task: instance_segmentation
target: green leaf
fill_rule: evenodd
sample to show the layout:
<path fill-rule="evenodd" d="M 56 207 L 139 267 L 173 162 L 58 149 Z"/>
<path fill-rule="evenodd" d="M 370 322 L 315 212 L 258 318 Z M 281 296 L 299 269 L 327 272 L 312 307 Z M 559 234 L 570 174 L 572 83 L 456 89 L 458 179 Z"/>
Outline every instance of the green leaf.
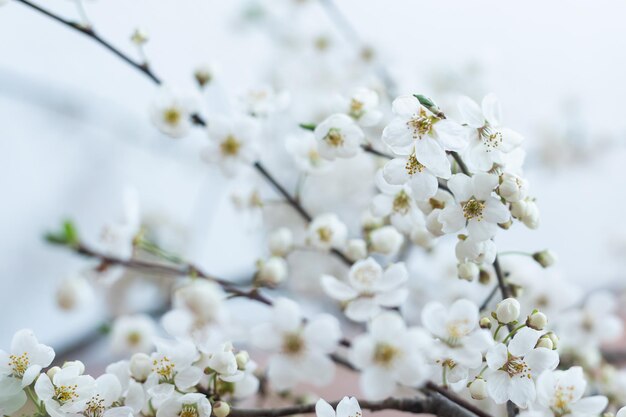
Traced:
<path fill-rule="evenodd" d="M 78 245 L 80 241 L 79 236 L 77 229 L 74 224 L 71 220 L 65 220 L 62 224 L 60 231 L 49 232 L 45 233 L 44 238 L 48 243 L 56 244 L 61 245 L 74 246 Z"/>
<path fill-rule="evenodd" d="M 311 124 L 302 123 L 298 126 L 306 130 L 313 131 L 315 130 L 316 126 L 315 124 L 309 123 Z"/>

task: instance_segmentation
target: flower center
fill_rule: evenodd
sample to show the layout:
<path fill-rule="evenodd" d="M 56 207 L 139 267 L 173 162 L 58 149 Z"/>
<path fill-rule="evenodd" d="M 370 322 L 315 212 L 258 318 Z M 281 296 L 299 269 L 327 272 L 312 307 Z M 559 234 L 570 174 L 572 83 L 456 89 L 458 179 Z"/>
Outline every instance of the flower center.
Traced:
<path fill-rule="evenodd" d="M 430 133 L 434 124 L 438 120 L 433 116 L 428 114 L 425 109 L 421 108 L 419 110 L 419 114 L 414 115 L 408 122 L 407 120 L 407 125 L 412 131 L 412 135 L 414 139 L 420 139 L 424 135 Z"/>
<path fill-rule="evenodd" d="M 476 219 L 480 222 L 483 218 L 483 211 L 485 207 L 484 201 L 479 201 L 473 197 L 466 202 L 462 204 L 462 208 L 464 216 L 467 220 Z"/>
<path fill-rule="evenodd" d="M 378 279 L 380 275 L 380 271 L 372 265 L 367 264 L 360 267 L 355 271 L 354 275 L 354 279 L 365 286 L 370 286 Z"/>
<path fill-rule="evenodd" d="M 508 373 L 509 376 L 512 377 L 517 376 L 531 378 L 530 370 L 527 365 L 522 358 L 513 356 L 509 354 L 508 360 L 505 365 L 500 369 Z"/>
<path fill-rule="evenodd" d="M 446 328 L 452 344 L 456 344 L 459 339 L 467 335 L 472 329 L 472 327 L 469 320 L 465 319 L 459 320 L 452 321 L 446 324 Z"/>
<path fill-rule="evenodd" d="M 313 149 L 308 152 L 308 158 L 312 166 L 317 166 L 320 164 L 321 160 L 321 159 L 320 155 L 318 151 L 314 149 Z"/>
<path fill-rule="evenodd" d="M 54 391 L 54 398 L 58 403 L 62 405 L 69 401 L 71 401 L 79 397 L 76 391 L 78 387 L 77 385 L 62 385 L 58 386 L 55 386 Z"/>
<path fill-rule="evenodd" d="M 501 132 L 497 130 L 486 124 L 486 125 L 478 129 L 479 133 L 487 152 L 490 152 L 495 149 L 499 148 L 503 141 L 503 136 Z"/>
<path fill-rule="evenodd" d="M 331 146 L 336 147 L 342 146 L 344 142 L 343 136 L 341 134 L 339 129 L 335 128 L 331 128 L 328 132 L 324 139 L 329 142 Z"/>
<path fill-rule="evenodd" d="M 163 380 L 169 380 L 173 378 L 174 374 L 174 365 L 172 361 L 166 356 L 162 357 L 163 358 L 153 360 L 153 372 L 157 373 L 161 378 Z"/>
<path fill-rule="evenodd" d="M 104 401 L 99 394 L 94 395 L 87 403 L 85 409 L 83 413 L 85 417 L 98 417 L 102 415 L 105 408 Z"/>
<path fill-rule="evenodd" d="M 198 417 L 199 415 L 196 404 L 184 404 L 179 415 L 179 417 Z"/>
<path fill-rule="evenodd" d="M 142 337 L 141 338 L 141 333 L 137 331 L 133 331 L 127 334 L 127 341 L 129 345 L 134 346 L 138 345 L 141 341 Z"/>
<path fill-rule="evenodd" d="M 405 168 L 408 174 L 411 176 L 423 171 L 425 167 L 418 161 L 414 153 L 409 156 L 405 165 Z"/>
<path fill-rule="evenodd" d="M 375 348 L 374 353 L 374 362 L 381 365 L 386 366 L 390 366 L 391 364 L 400 353 L 397 348 L 387 343 L 378 343 Z"/>
<path fill-rule="evenodd" d="M 9 365 L 13 370 L 13 374 L 18 377 L 22 377 L 27 369 L 30 363 L 28 353 L 25 352 L 20 355 L 9 355 Z"/>
<path fill-rule="evenodd" d="M 556 388 L 551 408 L 554 413 L 556 417 L 560 417 L 565 415 L 570 414 L 569 404 L 574 401 L 574 386 L 566 386 L 564 387 L 559 385 Z"/>
<path fill-rule="evenodd" d="M 305 345 L 304 341 L 299 333 L 289 333 L 284 336 L 282 348 L 283 352 L 290 355 L 296 355 L 300 353 L 304 349 Z"/>
<path fill-rule="evenodd" d="M 170 125 L 177 125 L 180 121 L 182 117 L 182 115 L 180 111 L 176 108 L 172 107 L 173 108 L 168 108 L 164 111 L 163 116 L 165 122 Z"/>
<path fill-rule="evenodd" d="M 353 98 L 352 98 L 350 103 L 349 114 L 349 115 L 355 119 L 359 119 L 364 113 L 364 103 Z"/>
<path fill-rule="evenodd" d="M 319 237 L 320 241 L 325 242 L 327 243 L 331 241 L 332 237 L 332 231 L 327 227 L 321 227 L 317 229 L 317 233 Z"/>
<path fill-rule="evenodd" d="M 402 189 L 395 197 L 393 201 L 393 211 L 403 214 L 406 214 L 409 210 L 411 206 L 411 200 L 408 194 Z"/>
<path fill-rule="evenodd" d="M 228 156 L 236 156 L 241 148 L 241 143 L 232 135 L 228 135 L 225 139 L 220 145 L 220 148 L 223 155 Z"/>

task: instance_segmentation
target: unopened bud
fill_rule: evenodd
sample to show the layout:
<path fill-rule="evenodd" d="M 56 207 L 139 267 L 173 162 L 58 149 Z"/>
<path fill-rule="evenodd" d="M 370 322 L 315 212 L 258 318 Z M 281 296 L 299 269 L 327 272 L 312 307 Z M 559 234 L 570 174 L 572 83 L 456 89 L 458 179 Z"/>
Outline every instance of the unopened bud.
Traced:
<path fill-rule="evenodd" d="M 490 283 L 491 281 L 491 276 L 487 270 L 481 269 L 479 275 L 479 283 L 484 285 Z"/>
<path fill-rule="evenodd" d="M 149 38 L 147 32 L 139 28 L 136 28 L 130 38 L 133 43 L 138 46 L 141 46 L 148 42 Z"/>
<path fill-rule="evenodd" d="M 85 369 L 83 362 L 76 360 L 74 361 L 67 361 L 63 364 L 62 368 L 73 367 L 77 367 L 79 371 L 79 375 L 81 375 L 84 373 Z"/>
<path fill-rule="evenodd" d="M 293 234 L 290 229 L 283 227 L 274 231 L 269 235 L 268 242 L 268 246 L 270 251 L 273 256 L 279 256 L 283 257 L 287 255 L 291 250 L 293 245 Z"/>
<path fill-rule="evenodd" d="M 554 350 L 554 345 L 549 337 L 543 336 L 538 341 L 536 345 L 537 348 L 545 348 L 550 350 Z"/>
<path fill-rule="evenodd" d="M 520 303 L 516 299 L 512 298 L 507 298 L 498 303 L 496 309 L 496 316 L 498 321 L 503 324 L 507 324 L 514 321 L 519 317 L 520 313 Z"/>
<path fill-rule="evenodd" d="M 478 278 L 480 273 L 479 267 L 473 262 L 465 262 L 458 264 L 457 269 L 459 278 L 464 280 L 471 281 Z"/>
<path fill-rule="evenodd" d="M 361 239 L 352 239 L 348 241 L 346 249 L 346 255 L 350 260 L 355 261 L 363 259 L 367 256 L 367 245 L 365 241 Z"/>
<path fill-rule="evenodd" d="M 261 262 L 259 265 L 259 269 L 255 278 L 255 284 L 266 286 L 275 286 L 284 281 L 287 276 L 287 263 L 283 258 L 277 257 L 272 257 L 265 262 Z"/>
<path fill-rule="evenodd" d="M 544 250 L 532 254 L 533 259 L 537 262 L 544 268 L 552 266 L 556 261 L 556 255 L 552 251 L 548 250 Z"/>
<path fill-rule="evenodd" d="M 490 329 L 492 326 L 491 319 L 490 321 L 489 317 L 482 317 L 479 322 L 479 326 L 484 329 Z"/>
<path fill-rule="evenodd" d="M 213 404 L 213 405 L 212 409 L 213 413 L 216 417 L 226 417 L 228 416 L 230 412 L 230 408 L 229 404 L 223 401 L 218 401 Z"/>
<path fill-rule="evenodd" d="M 52 367 L 46 372 L 47 376 L 51 379 L 53 379 L 57 372 L 61 370 L 61 368 L 57 366 L 53 366 L 55 367 Z"/>
<path fill-rule="evenodd" d="M 557 349 L 558 347 L 559 339 L 558 337 L 555 333 L 551 332 L 550 332 L 545 335 L 546 336 L 552 341 L 553 345 L 553 349 Z"/>
<path fill-rule="evenodd" d="M 531 328 L 537 330 L 543 330 L 547 324 L 547 317 L 544 313 L 538 312 L 534 312 L 526 319 L 526 325 Z"/>
<path fill-rule="evenodd" d="M 249 355 L 247 351 L 240 351 L 235 357 L 237 364 L 238 369 L 240 370 L 244 370 L 250 359 Z"/>
<path fill-rule="evenodd" d="M 481 378 L 478 378 L 470 383 L 469 388 L 470 394 L 473 399 L 478 400 L 482 400 L 487 398 L 487 385 L 485 380 Z"/>
<path fill-rule="evenodd" d="M 136 381 L 141 382 L 145 381 L 152 370 L 152 362 L 151 357 L 144 353 L 136 353 L 131 356 L 129 366 L 130 374 Z"/>

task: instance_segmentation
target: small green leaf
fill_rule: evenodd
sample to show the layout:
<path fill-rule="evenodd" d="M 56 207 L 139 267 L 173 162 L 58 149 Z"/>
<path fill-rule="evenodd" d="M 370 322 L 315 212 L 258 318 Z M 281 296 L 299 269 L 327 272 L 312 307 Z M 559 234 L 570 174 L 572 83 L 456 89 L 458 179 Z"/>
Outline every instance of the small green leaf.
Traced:
<path fill-rule="evenodd" d="M 313 131 L 315 130 L 316 126 L 315 124 L 309 123 L 311 124 L 302 123 L 298 126 L 306 130 Z"/>
<path fill-rule="evenodd" d="M 418 94 L 414 94 L 414 98 L 415 96 L 421 104 L 429 109 L 437 107 L 433 101 L 429 98 L 423 95 Z"/>
<path fill-rule="evenodd" d="M 80 241 L 77 229 L 74 224 L 71 220 L 65 220 L 62 224 L 61 230 L 53 232 L 48 232 L 44 235 L 44 239 L 48 242 L 54 244 L 72 246 L 78 245 Z"/>

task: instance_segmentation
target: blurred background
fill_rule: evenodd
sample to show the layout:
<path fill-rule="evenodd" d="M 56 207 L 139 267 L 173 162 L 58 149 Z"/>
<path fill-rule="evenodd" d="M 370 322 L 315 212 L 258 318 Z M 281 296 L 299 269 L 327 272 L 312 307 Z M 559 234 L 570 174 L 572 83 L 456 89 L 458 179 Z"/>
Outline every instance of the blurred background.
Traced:
<path fill-rule="evenodd" d="M 73 217 L 85 237 L 95 239 L 102 224 L 120 209 L 123 188 L 130 184 L 138 190 L 145 218 L 169 224 L 169 239 L 182 254 L 220 276 L 236 278 L 252 272 L 261 239 L 231 206 L 230 190 L 239 185 L 202 163 L 196 152 L 206 135 L 197 131 L 179 142 L 165 137 L 151 125 L 148 110 L 156 88 L 150 81 L 87 38 L 12 0 L 0 9 L 0 203 L 0 346 L 8 346 L 13 332 L 27 326 L 49 344 L 59 349 L 90 333 L 107 315 L 100 299 L 77 312 L 59 311 L 53 295 L 61 281 L 85 266 L 85 261 L 43 242 L 43 233 L 57 226 L 61 218 Z M 442 106 L 453 102 L 454 94 L 467 94 L 477 99 L 494 91 L 503 103 L 506 124 L 525 135 L 528 155 L 525 169 L 541 211 L 541 227 L 533 232 L 522 228 L 498 235 L 499 249 L 533 251 L 548 248 L 558 253 L 560 275 L 584 288 L 622 288 L 626 263 L 626 227 L 622 221 L 626 196 L 624 181 L 626 120 L 621 99 L 626 96 L 626 26 L 622 23 L 626 5 L 612 1 L 528 1 L 516 3 L 487 0 L 463 1 L 337 0 L 337 6 L 365 43 L 372 47 L 397 84 L 398 93 L 422 93 L 436 98 Z M 285 25 L 291 0 L 261 2 L 199 0 L 95 0 L 84 4 L 96 31 L 133 56 L 139 56 L 129 39 L 136 27 L 145 29 L 151 39 L 144 49 L 155 72 L 169 84 L 194 89 L 193 70 L 209 61 L 216 69 L 216 90 L 239 94 L 262 83 L 283 66 L 262 20 L 270 14 L 273 32 L 292 31 L 294 26 Z M 318 2 L 310 0 L 300 31 L 341 39 L 342 32 Z M 74 1 L 48 0 L 44 6 L 69 19 L 78 19 Z"/>

